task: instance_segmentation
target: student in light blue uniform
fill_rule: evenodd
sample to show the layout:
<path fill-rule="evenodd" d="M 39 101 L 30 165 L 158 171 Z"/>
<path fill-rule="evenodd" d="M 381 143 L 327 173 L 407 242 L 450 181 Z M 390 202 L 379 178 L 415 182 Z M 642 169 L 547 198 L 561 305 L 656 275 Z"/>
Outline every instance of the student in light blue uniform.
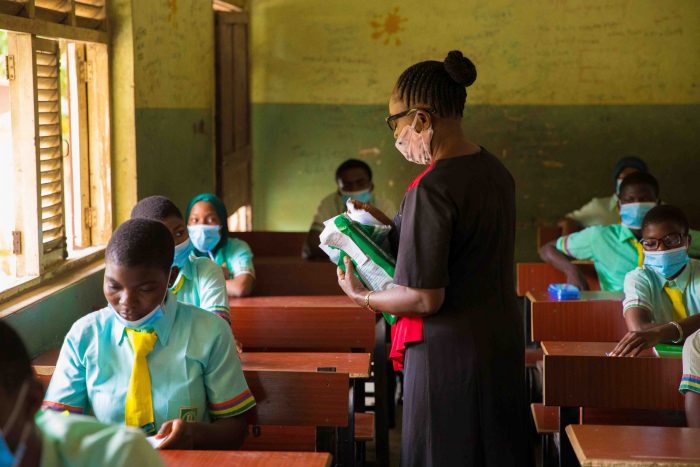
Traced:
<path fill-rule="evenodd" d="M 625 275 L 630 271 L 643 264 L 643 251 L 640 243 L 642 222 L 645 214 L 659 203 L 659 186 L 657 181 L 652 175 L 642 172 L 637 172 L 627 176 L 623 181 L 620 188 L 620 201 L 621 223 L 605 226 L 594 226 L 560 238 L 543 246 L 539 252 L 542 260 L 551 264 L 565 274 L 568 282 L 584 290 L 589 289 L 585 276 L 572 260 L 593 260 L 600 283 L 601 289 L 608 291 L 622 291 Z"/>
<path fill-rule="evenodd" d="M 659 343 L 681 343 L 688 336 L 700 329 L 700 261 L 690 259 L 688 253 L 692 241 L 686 216 L 679 208 L 667 205 L 661 205 L 651 210 L 644 219 L 642 244 L 644 249 L 644 266 L 628 273 L 625 279 L 625 298 L 623 304 L 625 320 L 630 331 L 620 342 L 613 351 L 613 355 L 632 356 Z"/>
<path fill-rule="evenodd" d="M 226 280 L 226 292 L 231 297 L 244 297 L 251 294 L 254 286 L 255 276 L 252 251 L 246 242 L 229 236 L 227 227 L 228 213 L 223 201 L 213 194 L 209 193 L 204 193 L 196 196 L 190 201 L 186 211 L 187 227 L 188 233 L 197 255 L 208 257 L 221 266 Z"/>
<path fill-rule="evenodd" d="M 128 467 L 134 466 L 159 467 L 163 465 L 161 458 L 148 443 L 143 433 L 139 430 L 118 425 L 104 424 L 92 417 L 75 415 L 60 414 L 53 412 L 39 412 L 44 391 L 41 383 L 34 378 L 28 353 L 17 333 L 7 324 L 0 321 L 0 398 L 0 466 L 84 467 L 101 466 Z"/>
<path fill-rule="evenodd" d="M 170 289 L 180 302 L 190 304 L 218 315 L 224 319 L 230 324 L 230 312 L 226 290 L 226 283 L 220 268 L 209 259 L 197 257 L 182 215 L 178 207 L 167 198 L 162 196 L 151 196 L 140 200 L 131 212 L 131 218 L 144 218 L 162 222 L 170 230 L 175 242 L 175 252 L 173 266 L 179 271 Z"/>
<path fill-rule="evenodd" d="M 242 443 L 246 429 L 245 412 L 256 404 L 244 378 L 229 326 L 217 316 L 176 300 L 168 290 L 174 246 L 171 234 L 162 223 L 144 219 L 132 219 L 121 225 L 114 233 L 106 249 L 104 291 L 109 307 L 89 314 L 77 321 L 66 336 L 44 403 L 47 408 L 81 414 L 92 413 L 102 422 L 119 423 L 140 427 L 150 435 L 157 432 L 157 438 L 164 438 L 161 448 L 184 449 L 235 449 Z"/>

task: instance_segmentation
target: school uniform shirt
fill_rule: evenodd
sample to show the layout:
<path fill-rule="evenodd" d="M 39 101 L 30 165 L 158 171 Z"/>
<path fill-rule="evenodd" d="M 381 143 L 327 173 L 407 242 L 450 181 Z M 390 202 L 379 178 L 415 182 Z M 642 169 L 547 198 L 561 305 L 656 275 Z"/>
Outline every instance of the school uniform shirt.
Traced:
<path fill-rule="evenodd" d="M 235 238 L 229 237 L 222 247 L 218 248 L 213 254 L 215 262 L 220 266 L 226 264 L 230 276 L 225 278 L 227 280 L 234 278 L 240 275 L 247 274 L 255 278 L 255 271 L 253 263 L 253 253 L 250 247 L 245 241 Z M 197 252 L 198 255 L 207 255 L 201 253 Z"/>
<path fill-rule="evenodd" d="M 200 257 L 190 254 L 180 271 L 173 285 L 170 290 L 176 295 L 178 301 L 209 311 L 221 317 L 230 324 L 230 312 L 225 281 L 221 267 L 209 259 Z"/>
<path fill-rule="evenodd" d="M 683 346 L 682 356 L 683 368 L 683 372 L 679 390 L 683 394 L 690 390 L 700 394 L 700 331 L 696 331 L 687 338 Z"/>
<path fill-rule="evenodd" d="M 556 243 L 556 248 L 568 256 L 580 260 L 593 260 L 599 279 L 601 289 L 605 291 L 623 291 L 625 275 L 640 265 L 639 253 L 634 244 L 638 241 L 630 229 L 619 224 L 604 226 L 593 226 L 567 236 L 560 237 Z"/>
<path fill-rule="evenodd" d="M 598 197 L 594 198 L 580 208 L 564 216 L 576 221 L 584 227 L 588 227 L 598 225 L 605 225 L 616 224 L 620 222 L 620 216 L 618 206 L 618 198 L 615 193 L 611 196 L 607 197 Z"/>
<path fill-rule="evenodd" d="M 322 232 L 324 228 L 323 222 L 347 211 L 347 207 L 339 193 L 335 192 L 323 198 L 318 207 L 311 226 L 310 230 Z M 373 199 L 369 202 L 376 207 L 391 219 L 396 213 L 396 206 L 389 200 L 373 196 Z"/>
<path fill-rule="evenodd" d="M 156 429 L 168 420 L 177 419 L 200 422 L 240 415 L 256 404 L 245 380 L 230 328 L 227 323 L 216 316 L 190 305 L 179 302 L 168 292 L 163 315 L 152 326 L 157 335 L 157 342 L 147 358 L 152 388 L 153 407 Z M 122 323 L 117 319 L 114 311 L 106 308 L 89 314 L 75 322 L 65 338 L 44 402 L 44 407 L 79 414 L 93 413 L 98 420 L 108 423 L 125 423 L 126 397 L 133 365 L 134 354 Z"/>
<path fill-rule="evenodd" d="M 92 417 L 77 415 L 59 414 L 52 411 L 40 411 L 34 419 L 41 436 L 41 467 L 91 467 L 95 466 L 128 467 L 134 466 L 157 467 L 164 465 L 160 455 L 153 449 L 139 429 L 100 422 Z"/>
<path fill-rule="evenodd" d="M 667 280 L 651 270 L 644 268 L 638 268 L 628 273 L 625 278 L 624 285 L 625 297 L 623 303 L 623 309 L 625 313 L 631 308 L 637 307 L 646 309 L 651 313 L 655 323 L 661 324 L 673 321 L 674 308 L 670 298 L 664 290 L 666 286 L 683 290 L 683 300 L 688 316 L 700 313 L 700 260 L 691 260 L 674 280 Z"/>

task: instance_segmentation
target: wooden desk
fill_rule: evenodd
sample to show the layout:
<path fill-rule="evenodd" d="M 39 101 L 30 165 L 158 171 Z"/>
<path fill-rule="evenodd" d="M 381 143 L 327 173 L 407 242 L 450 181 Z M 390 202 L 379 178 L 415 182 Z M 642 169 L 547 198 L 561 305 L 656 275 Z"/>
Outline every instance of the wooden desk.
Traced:
<path fill-rule="evenodd" d="M 321 295 L 341 295 L 342 291 L 337 282 L 336 266 L 329 261 L 317 262 L 304 262 L 301 258 L 287 257 L 271 258 L 258 258 L 254 260 L 256 272 L 256 281 L 253 293 L 257 296 Z"/>
<path fill-rule="evenodd" d="M 532 341 L 604 341 L 617 342 L 625 335 L 627 329 L 622 312 L 622 301 L 625 297 L 623 292 L 581 291 L 581 299 L 560 301 L 551 299 L 546 291 L 528 291 L 526 297 L 530 301 L 531 333 Z"/>
<path fill-rule="evenodd" d="M 359 307 L 350 298 L 345 295 L 318 295 L 314 296 L 302 295 L 294 296 L 257 296 L 242 298 L 229 298 L 229 306 L 232 308 L 248 307 L 263 308 L 318 308 Z"/>
<path fill-rule="evenodd" d="M 237 238 L 248 243 L 256 258 L 271 257 L 293 257 L 300 258 L 303 246 L 308 232 L 289 232 L 267 231 L 252 231 L 250 232 L 235 232 L 229 233 L 230 237 Z"/>
<path fill-rule="evenodd" d="M 369 378 L 370 374 L 371 355 L 367 353 L 328 353 L 280 352 L 245 352 L 239 356 L 244 371 L 296 371 L 313 372 L 323 367 L 334 367 L 336 373 L 347 373 L 350 379 L 358 379 Z"/>
<path fill-rule="evenodd" d="M 570 425 L 565 430 L 578 460 L 582 467 L 595 466 L 636 466 L 634 467 L 671 465 L 676 466 L 700 466 L 700 428 L 624 426 L 594 425 Z"/>
<path fill-rule="evenodd" d="M 218 467 L 226 465 L 233 465 L 241 467 L 331 467 L 331 454 L 325 453 L 303 452 L 257 452 L 235 451 L 222 451 L 164 450 L 159 452 L 164 462 L 167 467 L 189 467 L 193 466 L 202 467 Z"/>
<path fill-rule="evenodd" d="M 518 296 L 525 296 L 528 291 L 547 290 L 548 285 L 552 283 L 566 283 L 566 278 L 564 274 L 547 263 L 516 263 L 516 276 L 517 280 L 516 291 Z M 592 262 L 588 261 L 574 261 L 582 270 L 588 281 L 589 286 L 591 290 L 601 290 L 596 272 Z"/>
<path fill-rule="evenodd" d="M 643 357 L 605 357 L 615 346 L 615 342 L 541 342 L 544 353 L 544 404 L 548 406 L 559 406 L 561 446 L 560 457 L 562 467 L 575 464 L 575 458 L 564 432 L 566 426 L 580 422 L 580 408 L 619 409 L 672 411 L 682 411 L 684 407 L 683 396 L 677 391 L 682 373 L 682 359 L 657 358 L 649 350 Z"/>

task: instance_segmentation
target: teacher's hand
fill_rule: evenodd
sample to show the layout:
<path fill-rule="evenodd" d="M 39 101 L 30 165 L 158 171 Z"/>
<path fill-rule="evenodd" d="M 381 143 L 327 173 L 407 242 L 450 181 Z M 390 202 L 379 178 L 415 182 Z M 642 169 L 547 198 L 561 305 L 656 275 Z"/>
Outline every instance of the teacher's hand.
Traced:
<path fill-rule="evenodd" d="M 364 287 L 360 280 L 354 274 L 355 270 L 354 266 L 350 258 L 346 256 L 344 260 L 346 271 L 345 273 L 339 266 L 337 269 L 338 283 L 344 293 L 359 305 L 362 306 L 366 295 L 368 293 L 368 289 Z"/>

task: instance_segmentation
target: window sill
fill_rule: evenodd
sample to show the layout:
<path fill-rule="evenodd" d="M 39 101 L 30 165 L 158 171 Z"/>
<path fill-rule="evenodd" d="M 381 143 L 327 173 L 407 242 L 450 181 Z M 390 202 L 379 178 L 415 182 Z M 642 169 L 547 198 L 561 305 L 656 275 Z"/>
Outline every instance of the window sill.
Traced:
<path fill-rule="evenodd" d="M 99 271 L 104 269 L 104 246 L 90 248 L 82 251 L 80 256 L 69 259 L 49 269 L 41 276 L 28 279 L 19 284 L 0 292 L 0 319 L 1 319 L 30 306 L 63 289 Z"/>

